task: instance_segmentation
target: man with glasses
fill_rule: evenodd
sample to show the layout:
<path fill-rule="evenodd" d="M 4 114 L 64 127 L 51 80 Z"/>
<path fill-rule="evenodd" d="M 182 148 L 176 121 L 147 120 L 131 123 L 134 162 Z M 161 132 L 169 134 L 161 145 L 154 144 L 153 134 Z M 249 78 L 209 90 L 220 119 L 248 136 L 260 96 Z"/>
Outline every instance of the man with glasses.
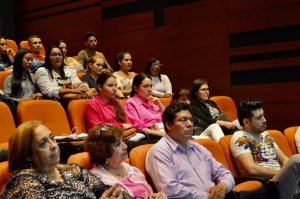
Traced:
<path fill-rule="evenodd" d="M 242 130 L 235 132 L 230 141 L 230 149 L 237 165 L 237 167 L 241 175 L 247 176 L 249 175 L 263 177 L 279 183 L 278 186 L 281 199 L 286 199 L 299 198 L 299 193 L 295 193 L 299 191 L 300 173 L 300 155 L 298 154 L 289 158 L 285 156 L 272 137 L 271 138 L 266 130 L 266 119 L 264 116 L 264 112 L 262 108 L 262 102 L 259 100 L 244 100 L 239 104 L 238 111 L 238 119 L 241 126 L 242 126 Z"/>
<path fill-rule="evenodd" d="M 45 63 L 45 57 L 41 55 L 40 54 L 42 49 L 43 43 L 42 45 L 41 38 L 37 35 L 30 35 L 28 39 L 28 44 L 32 53 L 33 61 L 32 60 L 32 65 L 30 69 L 30 70 L 31 73 L 35 73 L 37 69 Z"/>
<path fill-rule="evenodd" d="M 85 45 L 87 48 L 88 49 L 81 50 L 78 54 L 77 61 L 86 69 L 89 62 L 90 57 L 91 57 L 94 55 L 98 55 L 103 59 L 105 64 L 110 71 L 113 72 L 112 68 L 111 68 L 103 54 L 100 52 L 96 51 L 97 45 L 97 37 L 95 33 L 91 32 L 86 32 L 84 36 L 85 44 Z"/>
<path fill-rule="evenodd" d="M 185 103 L 181 102 L 179 103 L 174 103 L 167 107 L 163 114 L 163 122 L 165 127 L 166 135 L 160 139 L 158 143 L 154 145 L 148 153 L 146 159 L 146 169 L 152 179 L 158 191 L 160 191 L 166 194 L 168 198 L 184 198 L 188 199 L 211 198 L 225 198 L 225 194 L 231 191 L 234 185 L 234 180 L 230 171 L 226 169 L 223 165 L 215 160 L 207 149 L 200 145 L 190 141 L 193 134 L 193 123 L 194 121 L 191 112 L 190 106 Z"/>

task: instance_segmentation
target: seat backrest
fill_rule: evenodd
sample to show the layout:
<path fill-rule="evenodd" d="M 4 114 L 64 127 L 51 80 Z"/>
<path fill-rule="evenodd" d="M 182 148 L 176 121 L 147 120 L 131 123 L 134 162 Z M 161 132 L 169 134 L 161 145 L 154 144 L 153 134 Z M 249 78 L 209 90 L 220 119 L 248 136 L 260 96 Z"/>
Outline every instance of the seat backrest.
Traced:
<path fill-rule="evenodd" d="M 24 48 L 30 50 L 30 45 L 29 47 L 28 41 L 24 40 L 25 41 L 21 41 L 20 44 L 20 48 Z M 43 44 L 41 50 L 40 55 L 45 57 L 45 53 L 46 55 L 44 46 Z"/>
<path fill-rule="evenodd" d="M 75 163 L 76 163 L 88 170 L 89 170 L 93 168 L 93 164 L 90 163 L 90 160 L 88 152 L 82 152 L 80 153 L 79 153 L 72 155 L 69 157 L 67 162 L 68 164 Z"/>
<path fill-rule="evenodd" d="M 76 72 L 78 78 L 81 79 L 82 77 L 83 76 L 87 73 L 85 72 Z"/>
<path fill-rule="evenodd" d="M 286 139 L 293 154 L 297 154 L 298 153 L 296 145 L 295 136 L 297 131 L 299 127 L 300 126 L 293 126 L 295 127 L 290 127 L 285 129 L 284 131 L 284 135 Z"/>
<path fill-rule="evenodd" d="M 120 99 L 119 101 L 122 108 L 123 108 L 124 105 L 126 101 L 125 99 Z"/>
<path fill-rule="evenodd" d="M 230 141 L 232 137 L 232 135 L 226 135 L 220 139 L 219 144 L 221 147 L 224 154 L 224 156 L 227 162 L 229 169 L 232 173 L 234 177 L 240 176 L 233 157 L 230 148 Z"/>
<path fill-rule="evenodd" d="M 195 142 L 201 145 L 207 149 L 207 150 L 211 152 L 212 156 L 219 162 L 224 165 L 228 170 L 229 168 L 228 164 L 221 147 L 216 141 L 207 139 L 194 139 L 196 140 L 192 140 L 192 142 Z"/>
<path fill-rule="evenodd" d="M 285 155 L 289 158 L 293 155 L 290 148 L 288 143 L 285 137 L 280 131 L 274 130 L 267 130 L 267 131 L 269 134 L 275 141 L 278 146 Z"/>
<path fill-rule="evenodd" d="M 77 127 L 77 131 L 79 134 L 82 133 L 87 133 L 85 117 L 85 110 L 86 106 L 89 101 L 88 99 L 81 99 L 79 100 L 73 100 L 69 103 L 68 108 L 68 118 L 70 126 L 71 130 L 72 129 L 75 127 Z"/>
<path fill-rule="evenodd" d="M 10 178 L 10 174 L 8 170 L 8 161 L 3 161 L 5 162 L 1 162 L 0 165 L 0 190 L 3 190 L 5 186 L 9 180 Z"/>
<path fill-rule="evenodd" d="M 14 40 L 6 39 L 7 45 L 7 47 L 12 49 L 14 52 L 15 53 L 17 53 L 18 49 L 18 47 L 15 41 Z M 11 57 L 12 59 L 14 58 L 12 57 Z"/>
<path fill-rule="evenodd" d="M 172 98 L 158 98 L 162 104 L 166 107 L 170 105 L 171 103 Z"/>
<path fill-rule="evenodd" d="M 5 78 L 13 72 L 11 71 L 1 71 L 0 74 L 0 89 L 3 89 L 3 86 Z"/>
<path fill-rule="evenodd" d="M 146 160 L 146 156 L 148 152 L 151 148 L 154 145 L 152 144 L 147 144 L 145 145 L 141 145 L 134 148 L 130 151 L 129 157 L 129 161 L 131 165 L 138 168 L 145 176 L 146 180 L 150 186 L 154 189 L 156 187 L 154 187 L 150 177 L 146 170 L 145 166 Z"/>
<path fill-rule="evenodd" d="M 224 96 L 213 96 L 215 97 L 211 97 L 210 100 L 214 101 L 217 105 L 220 110 L 221 110 L 227 115 L 231 122 L 237 119 L 237 110 L 236 106 L 234 102 L 230 97 Z"/>
<path fill-rule="evenodd" d="M 4 143 L 8 142 L 10 137 L 15 130 L 16 128 L 13 117 L 9 108 L 5 103 L 1 102 L 0 103 L 0 139 L 0 143 Z"/>
<path fill-rule="evenodd" d="M 68 121 L 67 116 L 63 108 L 59 102 L 52 100 L 30 100 L 26 101 L 23 101 L 19 103 L 17 110 L 18 124 L 21 124 L 27 121 L 34 120 L 39 120 L 43 122 L 50 130 L 53 134 L 55 136 L 60 136 L 64 134 L 70 134 L 71 132 Z"/>

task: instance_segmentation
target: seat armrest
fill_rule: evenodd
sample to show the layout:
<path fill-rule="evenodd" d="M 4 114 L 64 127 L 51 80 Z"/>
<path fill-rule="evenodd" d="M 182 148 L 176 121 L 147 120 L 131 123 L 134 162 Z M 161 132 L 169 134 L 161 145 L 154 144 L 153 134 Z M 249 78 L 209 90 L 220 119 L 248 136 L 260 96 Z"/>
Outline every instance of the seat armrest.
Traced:
<path fill-rule="evenodd" d="M 251 181 L 258 181 L 262 183 L 263 184 L 264 184 L 270 181 L 271 180 L 266 178 L 255 176 L 240 176 L 233 178 L 235 179 L 235 183 L 236 185 L 244 182 Z"/>

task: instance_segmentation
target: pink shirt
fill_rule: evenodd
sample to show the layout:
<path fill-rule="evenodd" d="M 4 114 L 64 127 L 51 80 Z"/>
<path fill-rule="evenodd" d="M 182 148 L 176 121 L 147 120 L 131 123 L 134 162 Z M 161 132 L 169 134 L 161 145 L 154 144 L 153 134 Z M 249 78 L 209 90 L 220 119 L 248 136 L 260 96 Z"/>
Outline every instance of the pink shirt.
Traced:
<path fill-rule="evenodd" d="M 117 126 L 121 128 L 123 128 L 122 123 L 118 121 L 117 122 L 115 110 L 114 103 L 119 103 L 119 99 L 112 99 L 110 103 L 107 102 L 102 98 L 98 95 L 95 98 L 90 100 L 87 105 L 85 111 L 86 126 L 87 130 L 89 130 L 99 124 L 111 123 L 115 126 Z"/>
<path fill-rule="evenodd" d="M 148 100 L 148 104 L 144 104 L 137 94 L 134 95 L 134 96 L 126 100 L 124 107 L 123 107 L 130 122 L 135 129 L 140 132 L 145 132 L 147 128 L 151 127 L 154 123 L 162 123 L 162 114 L 158 106 L 152 103 Z"/>
<path fill-rule="evenodd" d="M 139 197 L 144 197 L 145 193 L 148 193 L 146 194 L 151 195 L 151 191 L 150 193 L 148 189 L 147 190 L 145 186 L 141 184 L 135 183 L 131 181 L 127 178 L 126 178 L 121 181 L 125 186 L 129 188 L 135 197 L 141 196 Z"/>

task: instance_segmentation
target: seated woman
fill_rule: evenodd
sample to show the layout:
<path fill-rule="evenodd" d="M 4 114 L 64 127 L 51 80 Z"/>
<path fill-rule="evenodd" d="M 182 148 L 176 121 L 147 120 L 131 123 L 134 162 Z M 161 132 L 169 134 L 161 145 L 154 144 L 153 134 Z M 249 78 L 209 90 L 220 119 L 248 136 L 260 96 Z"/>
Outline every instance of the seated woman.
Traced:
<path fill-rule="evenodd" d="M 89 98 L 93 97 L 93 94 L 90 90 L 87 84 L 83 84 L 77 88 L 64 88 L 63 86 L 67 84 L 75 84 L 81 82 L 77 76 L 75 70 L 64 67 L 63 58 L 64 58 L 62 50 L 54 45 L 46 50 L 45 64 L 37 70 L 36 75 L 36 81 L 37 85 L 42 93 L 47 97 L 51 99 L 59 99 L 66 110 L 67 102 L 61 100 L 61 96 L 68 94 L 75 94 L 84 95 Z"/>
<path fill-rule="evenodd" d="M 188 89 L 180 88 L 180 89 L 176 91 L 172 97 L 172 103 L 177 102 L 184 102 L 188 104 L 190 104 L 190 97 L 191 99 L 190 91 Z"/>
<path fill-rule="evenodd" d="M 56 41 L 54 45 L 55 45 L 61 48 L 62 51 L 64 56 L 64 64 L 70 68 L 75 68 L 77 70 L 78 67 L 81 66 L 80 69 L 84 70 L 83 66 L 76 60 L 72 57 L 67 57 L 66 52 L 67 54 L 67 47 L 66 43 L 62 40 L 57 40 L 59 41 Z"/>
<path fill-rule="evenodd" d="M 234 133 L 237 129 L 238 121 L 232 122 L 230 121 L 224 112 L 220 110 L 215 102 L 209 99 L 210 88 L 208 82 L 203 79 L 196 79 L 193 83 L 191 87 L 191 95 L 192 99 L 190 104 L 193 112 L 193 117 L 198 119 L 198 123 L 195 123 L 194 127 L 194 131 L 195 135 L 200 135 L 200 137 L 206 136 L 211 137 L 218 142 L 220 138 L 226 135 Z"/>
<path fill-rule="evenodd" d="M 82 76 L 81 80 L 82 82 L 86 82 L 89 86 L 89 88 L 95 88 L 99 94 L 99 92 L 97 84 L 97 80 L 100 74 L 105 72 L 106 73 L 110 73 L 110 71 L 105 64 L 104 60 L 103 60 L 102 56 L 97 55 L 93 55 L 90 59 L 86 69 L 86 74 Z M 116 93 L 117 97 L 122 98 L 125 96 L 123 94 L 118 88 Z"/>
<path fill-rule="evenodd" d="M 165 135 L 165 131 L 161 131 L 156 127 L 155 123 L 162 123 L 162 114 L 165 108 L 161 103 L 158 98 L 152 96 L 152 81 L 149 75 L 141 73 L 134 77 L 133 82 L 133 87 L 130 96 L 132 98 L 127 99 L 124 105 L 124 109 L 129 120 L 133 127 L 137 129 L 138 132 L 142 132 L 147 135 L 151 135 L 160 137 Z"/>
<path fill-rule="evenodd" d="M 91 163 L 95 164 L 93 169 L 90 171 L 94 174 L 102 181 L 106 184 L 111 185 L 118 183 L 121 190 L 124 191 L 134 198 L 166 198 L 164 194 L 160 193 L 153 193 L 151 186 L 147 182 L 144 175 L 138 168 L 131 166 L 128 163 L 122 162 L 128 158 L 127 147 L 123 140 L 122 131 L 120 128 L 116 127 L 109 123 L 104 125 L 102 124 L 95 127 L 90 131 L 85 143 L 85 149 L 89 154 Z"/>
<path fill-rule="evenodd" d="M 9 70 L 13 68 L 13 66 L 12 66 L 14 62 L 7 56 L 10 55 L 13 57 L 15 56 L 15 55 L 14 51 L 10 48 L 7 48 L 7 43 L 5 39 L 0 35 L 0 71 L 4 71 Z"/>
<path fill-rule="evenodd" d="M 153 86 L 152 93 L 152 95 L 158 97 L 171 98 L 172 96 L 172 86 L 168 76 L 161 74 L 161 72 L 160 71 L 162 66 L 163 66 L 157 58 L 151 58 L 146 67 L 145 72 L 147 74 L 151 77 Z"/>
<path fill-rule="evenodd" d="M 131 56 L 129 52 L 124 52 L 122 51 L 117 54 L 117 56 L 114 68 L 115 72 L 112 74 L 116 77 L 117 81 L 117 88 L 122 92 L 124 96 L 129 96 L 130 93 L 132 88 L 132 83 L 133 79 L 136 75 L 136 73 L 134 72 L 129 72 L 129 71 L 132 67 L 132 60 Z"/>
<path fill-rule="evenodd" d="M 50 130 L 40 121 L 29 121 L 20 125 L 12 135 L 9 141 L 9 148 L 8 165 L 9 171 L 12 176 L 1 196 L 1 198 L 11 199 L 16 198 L 24 199 L 27 198 L 70 198 L 79 199 L 84 198 L 103 199 L 107 197 L 109 198 L 113 196 L 120 199 L 123 198 L 121 191 L 116 184 L 111 187 L 105 184 L 98 178 L 87 170 L 76 164 L 72 164 L 68 165 L 64 164 L 60 164 L 60 150 Z"/>
<path fill-rule="evenodd" d="M 34 76 L 29 72 L 29 68 L 30 69 L 32 64 L 32 60 L 33 60 L 31 51 L 30 51 L 26 49 L 21 49 L 16 53 L 13 68 L 13 72 L 5 78 L 3 88 L 4 93 L 4 97 L 8 99 L 13 99 L 13 100 L 18 102 L 26 100 L 30 100 L 41 99 L 42 97 L 42 93 L 37 92 L 37 88 L 36 88 Z"/>

